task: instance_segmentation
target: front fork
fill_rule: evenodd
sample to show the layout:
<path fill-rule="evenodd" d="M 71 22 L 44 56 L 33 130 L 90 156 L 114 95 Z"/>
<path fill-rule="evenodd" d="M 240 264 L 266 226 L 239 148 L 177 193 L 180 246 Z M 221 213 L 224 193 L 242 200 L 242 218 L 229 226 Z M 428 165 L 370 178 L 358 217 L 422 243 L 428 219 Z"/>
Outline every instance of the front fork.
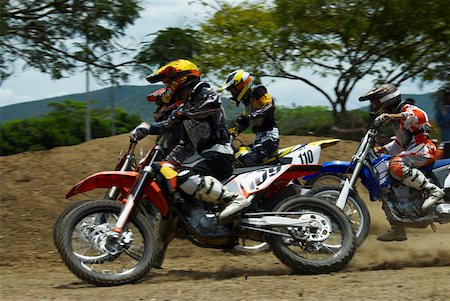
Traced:
<path fill-rule="evenodd" d="M 128 154 L 123 165 L 120 169 L 119 171 L 130 171 L 133 164 L 134 159 L 134 155 Z M 112 186 L 107 192 L 105 197 L 106 199 L 115 200 L 117 199 L 119 192 L 118 188 L 116 186 Z"/>
<path fill-rule="evenodd" d="M 144 167 L 140 175 L 133 185 L 130 192 L 127 197 L 126 202 L 119 216 L 114 228 L 113 227 L 113 232 L 118 234 L 121 232 L 129 218 L 132 211 L 136 208 L 144 193 L 144 189 L 151 177 L 153 172 L 152 164 L 156 159 L 159 154 L 160 150 L 158 147 L 154 152 L 152 157 L 148 164 Z"/>
<path fill-rule="evenodd" d="M 375 136 L 375 133 L 368 132 L 364 138 L 361 144 L 363 148 L 361 153 L 358 148 L 357 154 L 353 158 L 352 162 L 356 162 L 355 167 L 350 180 L 346 179 L 345 180 L 343 187 L 336 202 L 336 206 L 343 210 L 349 193 L 356 183 L 357 180 L 363 167 L 363 163 L 365 159 L 368 155 L 371 147 L 373 136 Z"/>
<path fill-rule="evenodd" d="M 351 177 L 349 181 L 346 177 L 343 187 L 336 202 L 336 206 L 343 210 L 351 188 L 352 190 L 359 176 L 359 174 L 363 166 L 362 161 L 358 161 L 353 172 Z"/>

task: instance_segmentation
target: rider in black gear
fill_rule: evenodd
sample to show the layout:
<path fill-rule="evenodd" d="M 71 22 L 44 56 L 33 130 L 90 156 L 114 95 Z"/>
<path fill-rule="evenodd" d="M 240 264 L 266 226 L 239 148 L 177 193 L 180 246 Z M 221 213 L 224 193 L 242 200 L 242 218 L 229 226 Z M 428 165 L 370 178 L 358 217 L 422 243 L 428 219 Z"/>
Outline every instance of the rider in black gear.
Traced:
<path fill-rule="evenodd" d="M 183 101 L 183 107 L 179 110 L 173 111 L 169 117 L 168 122 L 169 127 L 182 123 L 184 130 L 184 136 L 195 149 L 195 153 L 183 161 L 177 179 L 178 186 L 185 193 L 203 201 L 217 204 L 222 201 L 229 203 L 225 209 L 219 214 L 219 220 L 225 222 L 231 216 L 251 204 L 244 196 L 230 192 L 224 187 L 220 181 L 230 176 L 233 169 L 233 151 L 227 129 L 223 110 L 220 98 L 211 88 L 209 84 L 200 81 L 200 73 L 197 67 L 191 61 L 179 59 L 164 65 L 146 78 L 151 84 L 161 81 L 172 90 L 172 97 Z"/>
<path fill-rule="evenodd" d="M 255 139 L 250 146 L 250 151 L 237 158 L 245 166 L 252 166 L 260 164 L 275 151 L 276 151 L 279 145 L 279 131 L 276 125 L 275 118 L 275 106 L 273 100 L 263 85 L 253 85 L 253 78 L 249 73 L 242 70 L 237 70 L 229 74 L 223 85 L 219 88 L 219 92 L 225 90 L 231 91 L 232 96 L 231 100 L 235 101 L 237 106 L 243 101 L 245 108 L 244 113 L 236 119 L 235 126 L 229 130 L 231 135 L 235 136 L 242 132 L 250 126 L 252 126 L 252 130 L 256 135 Z"/>

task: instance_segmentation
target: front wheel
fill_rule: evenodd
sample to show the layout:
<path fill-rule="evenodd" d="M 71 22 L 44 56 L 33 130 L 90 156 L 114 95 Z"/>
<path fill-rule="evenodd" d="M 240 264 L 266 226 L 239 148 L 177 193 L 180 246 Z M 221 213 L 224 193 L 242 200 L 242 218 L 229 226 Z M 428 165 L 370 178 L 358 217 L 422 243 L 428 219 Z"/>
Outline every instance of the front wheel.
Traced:
<path fill-rule="evenodd" d="M 267 242 L 271 247 L 275 256 L 282 262 L 293 269 L 295 273 L 302 274 L 313 274 L 328 273 L 338 271 L 344 268 L 354 255 L 356 248 L 356 242 L 352 226 L 340 209 L 318 198 L 305 196 L 293 196 L 282 201 L 272 210 L 275 212 L 287 212 L 281 216 L 295 219 L 296 223 L 292 226 L 280 226 L 272 227 L 273 234 L 267 234 Z M 306 221 L 309 225 L 304 225 Z"/>
<path fill-rule="evenodd" d="M 131 215 L 125 228 L 119 233 L 112 231 L 120 214 L 122 205 L 115 201 L 101 200 L 99 201 L 87 201 L 73 208 L 72 212 L 66 216 L 56 238 L 56 246 L 64 263 L 78 278 L 96 286 L 112 286 L 137 282 L 147 274 L 155 257 L 155 242 L 153 228 L 146 218 L 139 212 Z M 109 257 L 109 260 L 89 261 L 82 260 L 86 258 L 100 258 Z M 98 223 L 97 215 L 105 217 L 102 223 Z"/>
<path fill-rule="evenodd" d="M 350 191 L 343 209 L 344 213 L 350 221 L 354 230 L 356 235 L 357 247 L 361 246 L 367 237 L 370 231 L 370 227 L 371 221 L 369 211 L 366 205 L 356 192 L 352 190 Z M 312 189 L 306 194 L 310 196 L 318 197 L 327 201 L 332 204 L 336 204 L 338 198 L 342 188 L 331 186 L 325 187 L 320 187 Z"/>
<path fill-rule="evenodd" d="M 344 174 L 336 173 L 321 173 L 320 175 L 314 178 L 312 178 L 306 181 L 306 185 L 310 187 L 315 188 L 327 186 L 332 186 L 341 187 L 341 184 L 345 176 Z"/>

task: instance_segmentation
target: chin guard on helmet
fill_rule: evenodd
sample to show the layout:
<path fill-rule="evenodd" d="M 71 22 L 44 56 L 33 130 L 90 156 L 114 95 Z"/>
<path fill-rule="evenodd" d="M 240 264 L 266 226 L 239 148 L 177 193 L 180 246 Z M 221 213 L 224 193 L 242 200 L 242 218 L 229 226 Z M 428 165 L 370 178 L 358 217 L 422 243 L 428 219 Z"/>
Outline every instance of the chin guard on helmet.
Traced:
<path fill-rule="evenodd" d="M 218 90 L 218 92 L 222 92 L 224 90 L 228 90 L 232 95 L 232 100 L 236 102 L 237 107 L 246 95 L 250 88 L 253 83 L 253 77 L 247 72 L 241 69 L 238 70 L 234 71 L 228 75 L 225 81 L 222 85 Z"/>
<path fill-rule="evenodd" d="M 359 101 L 365 101 L 369 100 L 371 104 L 371 114 L 378 115 L 385 112 L 394 113 L 397 109 L 402 101 L 400 92 L 395 85 L 391 84 L 382 84 L 370 90 L 359 98 Z"/>
<path fill-rule="evenodd" d="M 148 102 L 154 102 L 159 106 L 163 104 L 166 104 L 170 102 L 170 96 L 171 92 L 169 88 L 168 87 L 164 87 L 162 88 L 157 90 L 151 93 L 146 97 Z"/>

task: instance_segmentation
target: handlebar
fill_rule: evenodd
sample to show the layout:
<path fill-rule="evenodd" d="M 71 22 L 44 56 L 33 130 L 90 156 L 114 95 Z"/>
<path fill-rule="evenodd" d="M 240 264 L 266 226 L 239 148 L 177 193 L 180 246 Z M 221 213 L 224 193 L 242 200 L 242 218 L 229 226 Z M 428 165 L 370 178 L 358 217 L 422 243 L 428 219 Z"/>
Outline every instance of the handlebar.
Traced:
<path fill-rule="evenodd" d="M 375 120 L 374 119 L 373 125 L 372 123 L 371 129 L 373 129 L 377 131 L 378 131 L 382 124 L 381 125 L 381 121 Z"/>

